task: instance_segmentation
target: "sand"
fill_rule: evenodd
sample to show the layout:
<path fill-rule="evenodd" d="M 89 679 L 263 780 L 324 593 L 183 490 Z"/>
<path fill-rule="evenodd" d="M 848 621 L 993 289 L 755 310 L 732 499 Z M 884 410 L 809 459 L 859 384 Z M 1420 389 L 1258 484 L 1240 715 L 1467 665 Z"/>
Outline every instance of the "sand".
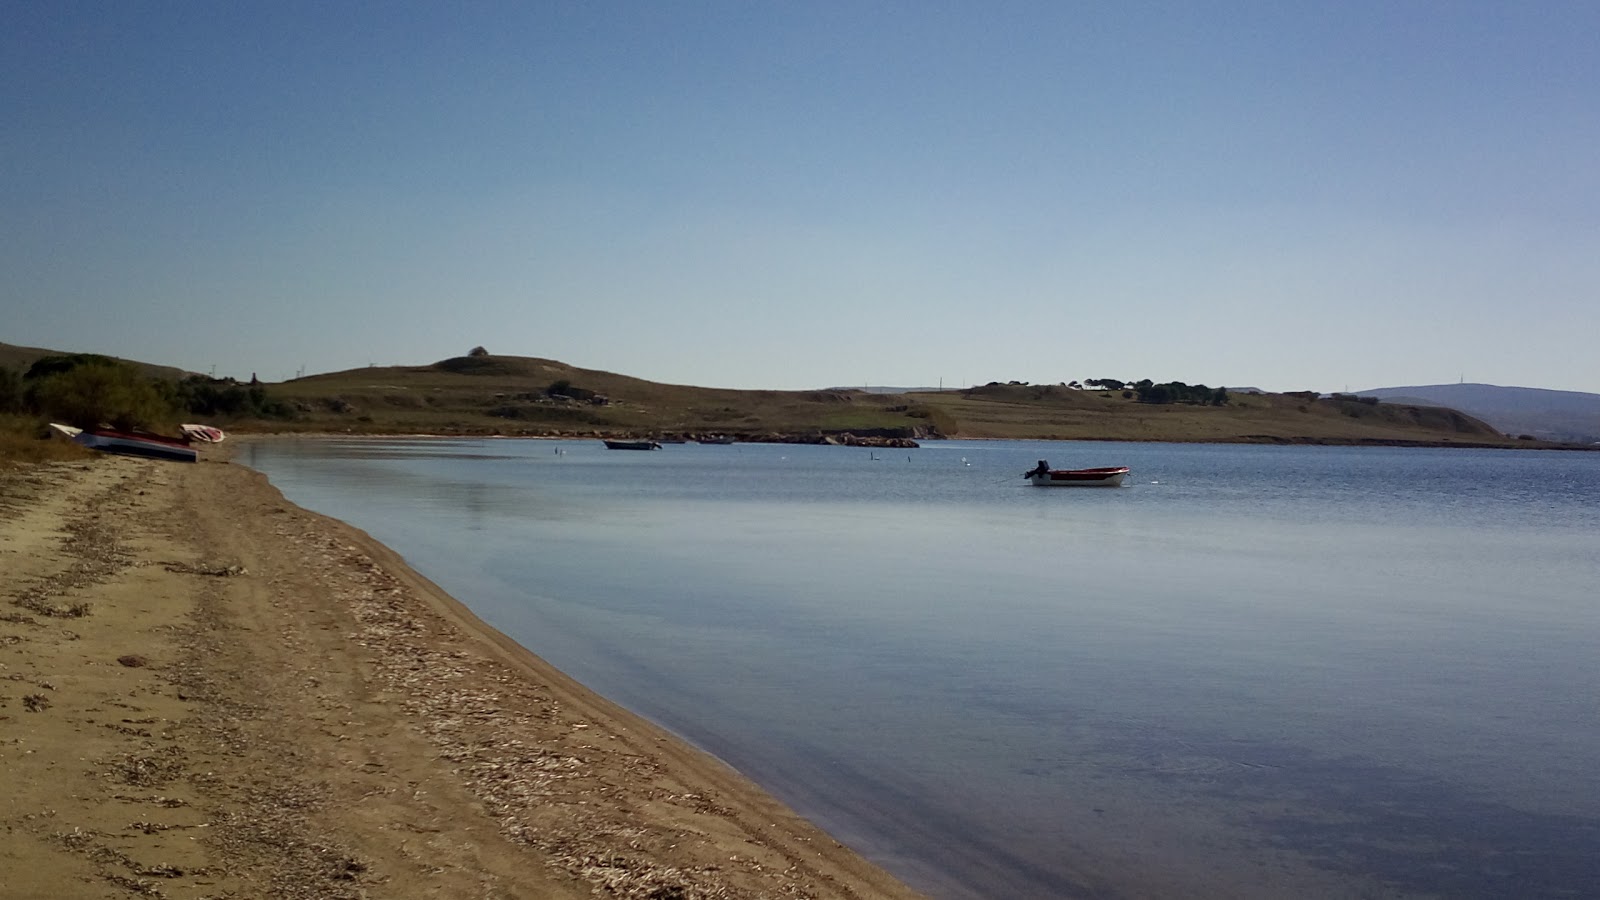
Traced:
<path fill-rule="evenodd" d="M 907 898 L 916 894 L 826 835 L 726 766 L 578 685 L 482 622 L 365 533 L 290 504 L 256 472 L 214 458 L 191 465 L 113 457 L 0 472 L 0 856 L 0 895 L 8 898 L 221 897 L 330 898 Z"/>

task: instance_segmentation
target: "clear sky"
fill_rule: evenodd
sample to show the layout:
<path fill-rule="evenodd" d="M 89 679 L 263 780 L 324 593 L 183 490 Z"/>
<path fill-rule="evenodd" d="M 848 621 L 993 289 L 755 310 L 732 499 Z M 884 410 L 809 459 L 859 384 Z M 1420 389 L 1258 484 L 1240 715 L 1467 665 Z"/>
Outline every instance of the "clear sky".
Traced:
<path fill-rule="evenodd" d="M 1102 377 L 1326 391 L 1461 380 L 1600 393 L 1600 3 L 1583 2 L 825 2 L 98 2 L 0 0 L 0 342 L 116 355 L 265 381 L 371 364 L 423 364 L 483 347 L 668 382 L 742 388 L 1049 382 Z"/>

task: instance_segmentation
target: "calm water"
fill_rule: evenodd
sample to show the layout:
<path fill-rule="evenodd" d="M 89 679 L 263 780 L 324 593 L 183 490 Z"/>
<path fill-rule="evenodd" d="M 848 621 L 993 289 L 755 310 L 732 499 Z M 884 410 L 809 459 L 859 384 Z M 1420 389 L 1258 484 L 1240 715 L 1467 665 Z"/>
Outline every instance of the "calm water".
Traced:
<path fill-rule="evenodd" d="M 1314 896 L 1581 897 L 1600 892 L 1600 453 L 1030 442 L 942 442 L 900 451 L 780 445 L 674 446 L 652 453 L 608 451 L 598 442 L 305 440 L 248 444 L 240 460 L 265 472 L 293 501 L 365 528 L 497 627 L 586 684 L 724 758 L 853 846 L 937 897 Z M 1036 489 L 1017 477 L 1041 457 L 1058 466 L 1128 464 L 1135 472 L 1124 489 Z"/>

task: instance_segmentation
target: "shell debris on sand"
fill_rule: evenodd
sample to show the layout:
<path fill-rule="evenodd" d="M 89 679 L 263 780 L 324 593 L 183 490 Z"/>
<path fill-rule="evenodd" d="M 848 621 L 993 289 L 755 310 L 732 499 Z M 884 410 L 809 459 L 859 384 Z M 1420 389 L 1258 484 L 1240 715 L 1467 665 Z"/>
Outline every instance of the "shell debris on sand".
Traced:
<path fill-rule="evenodd" d="M 486 626 L 370 537 L 294 506 L 254 472 L 227 464 L 166 469 L 126 457 L 31 472 L 41 483 L 13 486 L 0 475 L 0 499 L 16 514 L 0 520 L 0 549 L 29 548 L 0 559 L 0 646 L 5 646 L 9 710 L 0 710 L 0 765 L 17 775 L 0 870 L 38 879 L 32 896 L 65 896 L 59 887 L 97 882 L 114 890 L 175 898 L 269 896 L 279 898 L 526 896 L 565 900 L 595 896 L 692 900 L 770 897 L 900 900 L 916 896 L 715 760 L 597 697 Z"/>

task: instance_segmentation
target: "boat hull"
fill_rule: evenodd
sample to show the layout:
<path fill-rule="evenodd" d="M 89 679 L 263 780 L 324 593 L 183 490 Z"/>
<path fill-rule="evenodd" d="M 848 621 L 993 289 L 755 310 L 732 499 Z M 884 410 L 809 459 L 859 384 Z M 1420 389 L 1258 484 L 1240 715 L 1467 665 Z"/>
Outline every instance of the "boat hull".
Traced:
<path fill-rule="evenodd" d="M 651 440 L 634 441 L 620 440 L 607 440 L 603 442 L 608 449 L 619 450 L 656 450 L 661 449 L 661 444 Z"/>
<path fill-rule="evenodd" d="M 1129 467 L 1103 467 L 1077 470 L 1050 470 L 1046 472 L 1028 475 L 1031 485 L 1045 487 L 1120 487 L 1130 471 Z"/>
<path fill-rule="evenodd" d="M 221 430 L 211 426 L 196 424 L 183 424 L 179 426 L 185 441 L 209 443 L 219 443 L 225 439 L 225 434 Z"/>
<path fill-rule="evenodd" d="M 73 437 L 74 441 L 88 448 L 110 453 L 192 463 L 197 462 L 198 455 L 195 450 L 180 443 L 109 431 L 83 431 Z"/>

